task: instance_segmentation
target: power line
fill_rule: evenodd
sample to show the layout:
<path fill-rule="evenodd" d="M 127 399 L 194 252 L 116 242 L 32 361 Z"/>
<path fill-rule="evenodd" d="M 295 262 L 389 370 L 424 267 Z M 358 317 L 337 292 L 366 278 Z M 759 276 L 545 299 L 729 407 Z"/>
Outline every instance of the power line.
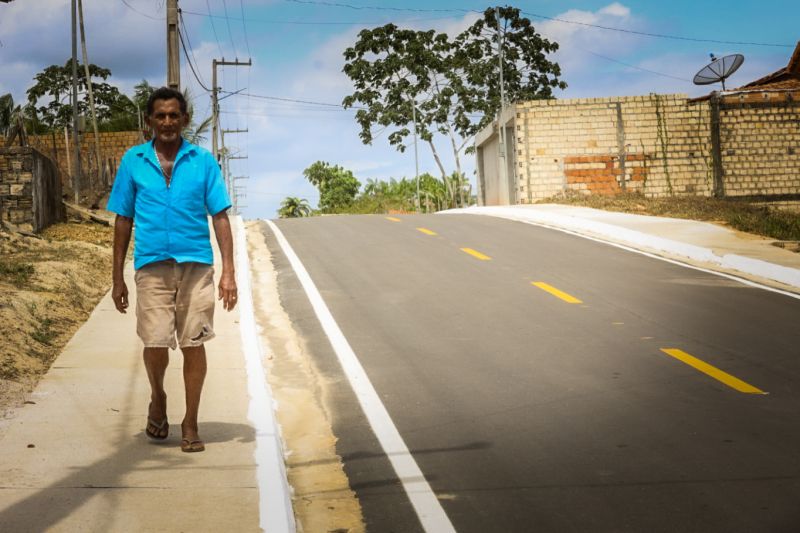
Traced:
<path fill-rule="evenodd" d="M 279 97 L 247 93 L 239 92 L 238 95 L 261 99 L 280 101 L 322 106 L 344 108 L 341 104 L 337 104 L 304 100 L 294 99 Z M 221 91 L 222 93 L 235 94 L 230 91 Z M 363 109 L 362 107 L 353 106 L 352 109 Z"/>
<path fill-rule="evenodd" d="M 242 24 L 245 41 L 246 47 L 248 53 L 248 57 L 252 56 L 250 49 L 249 41 L 247 31 L 246 22 L 246 18 L 244 13 L 243 0 L 240 0 L 240 7 L 242 15 Z"/>
<path fill-rule="evenodd" d="M 522 11 L 521 13 L 536 18 L 600 29 L 650 37 L 685 41 L 723 44 L 774 47 L 793 47 L 794 45 L 771 43 L 767 43 L 740 41 L 734 41 L 710 39 L 697 38 L 664 34 L 645 32 L 614 27 L 568 20 Z"/>
<path fill-rule="evenodd" d="M 616 59 L 593 52 L 585 49 L 580 49 L 584 52 L 603 59 L 611 62 L 619 64 L 624 66 L 660 76 L 682 81 L 691 83 L 692 80 L 675 76 L 641 67 L 620 61 Z"/>
<path fill-rule="evenodd" d="M 792 48 L 796 45 L 772 43 L 767 43 L 743 41 L 734 41 L 697 38 L 639 31 L 622 28 L 582 22 L 543 15 L 529 12 L 521 11 L 522 14 L 536 18 L 600 29 L 657 38 L 721 44 L 778 47 L 785 47 Z M 355 10 L 370 10 L 404 12 L 442 12 L 483 14 L 483 11 L 459 8 L 444 9 L 404 8 L 377 6 L 357 6 L 349 4 L 323 1 L 319 0 L 284 0 L 292 3 L 345 8 Z"/>
<path fill-rule="evenodd" d="M 387 20 L 379 21 L 310 21 L 288 20 L 273 20 L 261 19 L 249 17 L 246 21 L 254 23 L 296 25 L 334 25 L 357 26 L 364 26 L 386 24 Z M 200 16 L 204 17 L 224 19 L 226 17 L 219 15 L 209 14 L 196 12 L 184 9 L 183 12 L 190 15 Z M 432 18 L 407 19 L 403 22 L 417 22 L 443 20 L 452 17 L 436 17 Z M 244 18 L 228 17 L 232 20 L 239 20 L 244 21 Z"/>
<path fill-rule="evenodd" d="M 186 26 L 179 11 L 179 18 L 184 32 L 178 32 L 181 45 L 187 62 L 194 77 L 198 83 L 206 92 L 212 92 L 203 82 L 195 69 L 192 60 L 194 56 L 192 49 L 191 56 L 187 51 L 186 43 L 184 41 L 184 33 L 188 42 L 188 33 L 186 30 Z M 196 64 L 196 57 L 194 61 Z M 191 50 L 191 43 L 190 48 Z"/>
<path fill-rule="evenodd" d="M 464 12 L 483 13 L 481 11 L 453 8 L 443 8 L 435 9 L 429 8 L 425 9 L 413 8 L 403 8 L 379 6 L 357 6 L 349 4 L 323 1 L 301 0 L 284 0 L 292 3 L 312 5 L 319 5 L 331 7 L 340 7 L 355 10 L 373 10 L 382 11 L 405 12 Z"/>
<path fill-rule="evenodd" d="M 131 10 L 136 13 L 149 19 L 154 20 L 164 21 L 166 19 L 162 17 L 161 18 L 150 15 L 138 10 L 131 5 L 129 4 L 127 0 L 121 0 L 121 2 Z"/>
<path fill-rule="evenodd" d="M 223 53 L 216 29 L 213 21 L 213 17 L 211 15 L 211 10 L 209 0 L 206 0 L 207 7 L 208 11 L 208 15 L 210 19 L 213 34 L 217 43 L 220 54 L 220 57 L 224 57 L 224 53 Z"/>
<path fill-rule="evenodd" d="M 222 0 L 223 4 L 223 8 L 225 13 L 225 18 L 227 26 L 228 31 L 235 57 L 238 57 L 238 53 L 236 51 L 236 47 L 234 42 L 230 24 L 230 19 L 228 15 L 227 6 L 226 0 Z"/>

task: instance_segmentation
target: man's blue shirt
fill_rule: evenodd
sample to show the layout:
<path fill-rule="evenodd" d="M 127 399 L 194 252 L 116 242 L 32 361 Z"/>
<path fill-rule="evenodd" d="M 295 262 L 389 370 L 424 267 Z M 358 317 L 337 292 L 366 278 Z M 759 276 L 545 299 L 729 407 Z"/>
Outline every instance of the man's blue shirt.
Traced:
<path fill-rule="evenodd" d="M 213 260 L 207 216 L 216 214 L 230 207 L 231 203 L 217 163 L 210 152 L 182 139 L 182 144 L 176 156 L 169 188 L 162 173 L 152 142 L 134 146 L 123 156 L 106 209 L 122 216 L 133 218 L 135 225 L 134 268 L 138 270 L 149 263 L 170 259 L 180 262 L 194 262 L 213 264 Z"/>

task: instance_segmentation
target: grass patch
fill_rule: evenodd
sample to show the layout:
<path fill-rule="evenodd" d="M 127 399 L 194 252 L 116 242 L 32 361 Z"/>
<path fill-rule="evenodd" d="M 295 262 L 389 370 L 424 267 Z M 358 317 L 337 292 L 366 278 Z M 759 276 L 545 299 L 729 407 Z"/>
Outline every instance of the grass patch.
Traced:
<path fill-rule="evenodd" d="M 30 280 L 31 276 L 35 273 L 35 268 L 33 264 L 24 262 L 19 262 L 0 260 L 0 278 L 18 286 L 26 285 Z"/>
<path fill-rule="evenodd" d="M 0 379 L 15 381 L 20 377 L 21 373 L 20 369 L 16 365 L 14 360 L 9 357 L 4 359 L 0 360 Z"/>
<path fill-rule="evenodd" d="M 52 329 L 53 321 L 49 317 L 44 319 L 40 320 L 35 329 L 31 334 L 31 338 L 40 343 L 45 345 L 50 346 L 52 341 L 55 339 L 58 333 Z"/>
<path fill-rule="evenodd" d="M 584 195 L 572 193 L 567 195 L 551 198 L 540 202 L 582 206 L 605 210 L 721 223 L 737 230 L 779 240 L 792 241 L 800 241 L 800 213 L 764 206 L 755 205 L 738 200 L 703 197 L 683 197 L 649 198 L 639 193 L 625 193 L 614 196 Z"/>

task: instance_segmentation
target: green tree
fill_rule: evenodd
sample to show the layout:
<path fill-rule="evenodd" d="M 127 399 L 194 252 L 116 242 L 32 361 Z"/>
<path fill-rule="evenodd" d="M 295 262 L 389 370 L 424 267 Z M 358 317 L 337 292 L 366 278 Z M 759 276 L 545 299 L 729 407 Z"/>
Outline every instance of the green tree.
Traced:
<path fill-rule="evenodd" d="M 558 64 L 547 60 L 546 54 L 557 51 L 558 45 L 540 36 L 527 18 L 521 17 L 518 8 L 505 7 L 485 10 L 482 18 L 452 40 L 444 33 L 403 29 L 391 24 L 360 32 L 355 45 L 346 49 L 344 71 L 354 84 L 354 92 L 343 99 L 343 107 L 363 106 L 356 112 L 356 119 L 361 127 L 360 138 L 364 144 L 371 144 L 374 138 L 373 127 L 396 128 L 388 136 L 389 143 L 402 152 L 406 149 L 409 136 L 413 134 L 415 113 L 417 136 L 430 147 L 448 194 L 449 204 L 464 203 L 463 193 L 453 188 L 434 141 L 434 133 L 442 134 L 449 140 L 458 176 L 463 176 L 460 157 L 476 132 L 490 124 L 500 107 L 497 31 L 501 36 L 506 99 L 510 101 L 537 98 L 550 98 L 554 88 L 565 88 L 566 84 L 558 79 L 560 72 Z"/>
<path fill-rule="evenodd" d="M 51 129 L 64 127 L 72 122 L 72 109 L 70 101 L 72 82 L 72 62 L 70 58 L 64 66 L 52 65 L 35 75 L 34 79 L 36 83 L 27 91 L 28 100 L 31 106 L 37 106 L 38 118 Z M 98 119 L 100 121 L 109 119 L 113 109 L 119 100 L 120 96 L 119 90 L 109 83 L 92 81 L 92 85 Z M 88 108 L 87 81 L 84 73 L 85 69 L 79 63 L 78 68 L 78 108 L 81 115 L 88 116 Z M 112 74 L 110 70 L 90 63 L 89 68 L 91 78 L 105 80 Z M 47 102 L 40 106 L 42 99 Z"/>
<path fill-rule="evenodd" d="M 296 197 L 287 197 L 282 201 L 281 206 L 278 212 L 280 218 L 291 218 L 306 217 L 311 215 L 312 210 L 307 200 Z"/>
<path fill-rule="evenodd" d="M 17 137 L 24 143 L 26 142 L 28 128 L 26 124 L 26 109 L 19 105 L 15 105 L 13 97 L 9 92 L 7 94 L 0 96 L 0 135 L 5 136 L 5 145 L 10 146 Z"/>
<path fill-rule="evenodd" d="M 336 165 L 332 167 L 328 162 L 317 161 L 303 171 L 305 178 L 320 191 L 319 209 L 327 213 L 333 213 L 345 211 L 352 204 L 358 193 L 361 184 L 350 171 Z"/>
<path fill-rule="evenodd" d="M 0 96 L 0 134 L 7 135 L 12 122 L 12 117 L 15 109 L 13 96 L 10 93 Z"/>

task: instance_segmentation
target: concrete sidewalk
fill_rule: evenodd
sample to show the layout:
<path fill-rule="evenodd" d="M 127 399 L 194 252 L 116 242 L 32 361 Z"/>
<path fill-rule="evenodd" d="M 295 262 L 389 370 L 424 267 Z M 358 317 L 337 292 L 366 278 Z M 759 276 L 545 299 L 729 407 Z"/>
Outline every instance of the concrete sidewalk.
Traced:
<path fill-rule="evenodd" d="M 792 292 L 800 292 L 800 254 L 773 245 L 774 239 L 766 239 L 705 222 L 613 212 L 583 207 L 552 204 L 475 207 L 445 211 L 441 214 L 473 214 L 505 218 L 564 230 L 643 251 L 701 267 L 737 276 Z"/>
<path fill-rule="evenodd" d="M 125 273 L 132 300 L 128 314 L 119 314 L 107 293 L 83 327 L 74 336 L 30 397 L 31 404 L 17 410 L 0 428 L 0 531 L 17 532 L 61 531 L 133 532 L 152 531 L 259 531 L 263 522 L 260 512 L 259 467 L 256 463 L 256 445 L 264 435 L 254 431 L 246 357 L 239 325 L 241 308 L 226 313 L 218 302 L 215 318 L 216 338 L 207 344 L 209 368 L 200 413 L 200 434 L 208 446 L 204 453 L 189 454 L 180 452 L 181 425 L 184 409 L 181 352 L 171 352 L 171 363 L 166 375 L 170 436 L 166 441 L 153 442 L 144 433 L 150 390 L 141 360 L 141 344 L 135 333 L 135 293 L 130 263 Z M 284 502 L 277 501 L 275 513 L 285 512 Z M 248 265 L 238 264 L 237 278 Z M 235 220 L 234 232 L 242 222 Z"/>

